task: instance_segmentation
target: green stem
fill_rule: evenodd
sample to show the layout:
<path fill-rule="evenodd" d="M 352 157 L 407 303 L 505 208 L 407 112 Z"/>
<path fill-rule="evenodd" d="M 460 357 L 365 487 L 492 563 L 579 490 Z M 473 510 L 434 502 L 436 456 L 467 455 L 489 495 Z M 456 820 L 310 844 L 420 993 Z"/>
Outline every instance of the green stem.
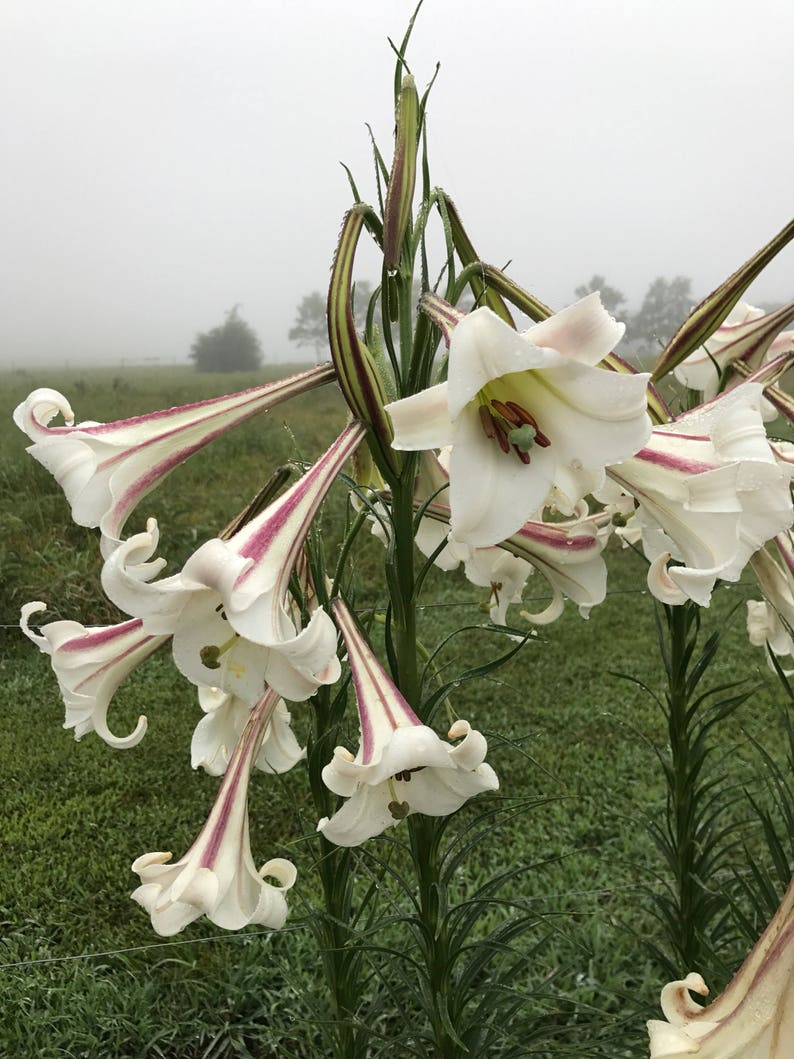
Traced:
<path fill-rule="evenodd" d="M 403 695 L 415 709 L 419 706 L 419 678 L 417 656 L 416 602 L 414 598 L 415 575 L 414 564 L 414 513 L 413 502 L 415 457 L 405 460 L 405 472 L 393 492 L 392 512 L 394 539 L 394 576 L 391 581 L 392 591 L 392 607 L 395 624 L 395 646 L 398 664 L 397 682 Z"/>
<path fill-rule="evenodd" d="M 426 816 L 417 815 L 409 818 L 411 849 L 416 870 L 419 891 L 420 923 L 422 931 L 422 947 L 427 973 L 427 1008 L 435 1043 L 434 1055 L 441 1059 L 458 1059 L 467 1051 L 450 1031 L 454 1026 L 454 1011 L 451 1004 L 450 975 L 450 956 L 445 913 L 446 889 L 439 865 L 439 828 L 435 820 Z"/>
<path fill-rule="evenodd" d="M 688 604 L 668 609 L 668 626 L 670 638 L 670 656 L 671 668 L 668 685 L 668 699 L 669 709 L 668 726 L 672 763 L 671 781 L 669 788 L 673 866 L 678 904 L 678 937 L 672 940 L 683 961 L 682 966 L 689 967 L 694 925 L 692 916 L 695 900 L 692 875 L 694 846 L 694 827 L 697 823 L 692 818 L 690 781 L 692 768 L 690 731 L 686 720 L 688 708 L 686 653 L 689 621 Z"/>
<path fill-rule="evenodd" d="M 426 970 L 426 1012 L 431 1025 L 435 1045 L 433 1055 L 441 1059 L 456 1059 L 464 1053 L 455 1037 L 450 1001 L 450 959 L 445 910 L 446 905 L 445 886 L 439 858 L 440 827 L 434 819 L 416 813 L 408 819 L 411 851 L 417 880 L 419 903 L 418 919 L 422 953 Z M 394 639 L 400 690 L 414 708 L 419 709 L 420 684 L 418 663 L 419 647 L 417 637 L 414 556 L 413 460 L 393 493 L 394 547 L 394 575 L 391 579 L 392 593 L 392 611 L 395 617 Z"/>
<path fill-rule="evenodd" d="M 331 1032 L 333 1041 L 332 1054 L 356 1059 L 366 1054 L 366 1038 L 355 1032 L 355 1016 L 361 992 L 360 973 L 361 953 L 356 940 L 354 928 L 352 855 L 350 850 L 333 845 L 322 835 L 318 835 L 319 853 L 317 864 L 324 900 L 324 909 L 312 916 L 311 925 L 318 942 L 333 1018 Z M 329 688 L 323 686 L 315 696 L 314 737 L 308 746 L 308 766 L 310 782 L 317 818 L 330 816 L 335 808 L 335 798 L 322 782 L 322 769 L 328 758 L 328 748 L 335 744 L 337 727 Z"/>

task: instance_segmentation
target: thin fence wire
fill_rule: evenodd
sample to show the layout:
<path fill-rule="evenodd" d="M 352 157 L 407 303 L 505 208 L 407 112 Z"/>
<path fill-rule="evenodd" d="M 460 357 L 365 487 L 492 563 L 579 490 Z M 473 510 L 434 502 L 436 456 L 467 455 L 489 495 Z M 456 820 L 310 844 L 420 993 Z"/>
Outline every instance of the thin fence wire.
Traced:
<path fill-rule="evenodd" d="M 417 605 L 417 610 L 425 610 L 459 608 L 481 608 L 481 602 L 476 600 L 460 600 L 454 601 L 421 603 Z M 639 587 L 637 588 L 613 589 L 606 592 L 605 601 L 611 597 L 634 595 L 651 596 L 650 589 Z M 755 581 L 743 581 L 724 583 L 717 586 L 717 590 L 735 590 L 743 588 L 749 588 L 761 592 Z M 542 594 L 522 598 L 522 604 L 526 605 L 548 601 L 552 597 L 547 592 Z M 19 621 L 9 623 L 0 621 L 0 629 L 19 629 Z M 366 610 L 372 610 L 368 606 Z"/>
<path fill-rule="evenodd" d="M 215 935 L 203 938 L 187 939 L 154 943 L 103 951 L 23 960 L 5 963 L 0 963 L 0 971 L 23 968 L 28 969 L 46 965 L 61 964 L 86 960 L 107 958 L 132 953 L 141 953 L 157 949 L 172 948 L 220 942 L 235 941 L 277 934 L 298 933 L 308 929 L 304 925 L 296 924 L 276 931 L 271 929 Z M 628 884 L 623 886 L 603 887 L 587 890 L 574 890 L 557 893 L 542 894 L 524 898 L 523 903 L 537 902 L 544 900 L 555 900 L 574 897 L 610 896 L 616 893 L 636 892 L 642 889 L 642 884 Z"/>
<path fill-rule="evenodd" d="M 133 953 L 141 953 L 154 950 L 220 942 L 235 941 L 274 934 L 273 930 L 263 930 L 209 936 L 204 938 L 183 939 L 102 951 L 0 963 L 0 971 L 15 969 L 30 969 L 42 966 L 113 957 Z M 648 887 L 641 884 L 628 884 L 621 886 L 602 887 L 588 890 L 573 890 L 559 893 L 545 894 L 528 897 L 525 901 L 555 900 L 576 897 L 604 896 L 619 893 L 637 892 Z M 446 608 L 480 608 L 480 602 L 471 600 L 419 604 L 418 609 L 423 610 Z M 605 596 L 650 595 L 648 588 L 629 588 L 609 590 Z M 551 597 L 546 594 L 526 598 L 521 601 L 525 604 L 541 602 Z M 728 588 L 754 587 L 754 582 L 742 581 L 719 587 Z M 280 929 L 279 934 L 301 932 L 306 927 L 296 925 Z M 11 624 L 2 622 L 0 629 L 19 629 L 19 622 Z"/>

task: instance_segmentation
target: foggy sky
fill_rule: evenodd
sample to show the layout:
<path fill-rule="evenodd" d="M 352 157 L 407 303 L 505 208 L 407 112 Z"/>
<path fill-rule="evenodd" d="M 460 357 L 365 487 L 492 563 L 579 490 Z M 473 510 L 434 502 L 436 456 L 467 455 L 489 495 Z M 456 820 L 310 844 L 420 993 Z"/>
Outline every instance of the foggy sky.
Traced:
<path fill-rule="evenodd" d="M 351 167 L 365 196 L 375 200 L 368 121 L 386 158 L 391 158 L 393 57 L 385 38 L 400 39 L 415 0 L 248 0 L 3 0 L 0 11 L 2 282 L 0 286 L 0 356 L 3 366 L 52 363 L 184 362 L 195 334 L 216 325 L 234 303 L 260 333 L 268 360 L 307 358 L 286 337 L 302 294 L 325 287 L 341 219 L 351 200 L 341 160 Z M 792 141 L 794 6 L 781 0 L 488 0 L 425 0 L 407 58 L 421 90 L 441 62 L 429 109 L 431 179 L 452 194 L 481 256 L 509 268 L 518 281 L 554 307 L 569 303 L 575 287 L 598 271 L 626 294 L 633 309 L 655 275 L 689 274 L 700 298 L 794 216 L 794 151 Z M 794 298 L 794 251 L 790 246 L 751 291 L 751 301 L 779 301 Z M 363 260 L 358 278 L 377 279 L 376 267 Z"/>

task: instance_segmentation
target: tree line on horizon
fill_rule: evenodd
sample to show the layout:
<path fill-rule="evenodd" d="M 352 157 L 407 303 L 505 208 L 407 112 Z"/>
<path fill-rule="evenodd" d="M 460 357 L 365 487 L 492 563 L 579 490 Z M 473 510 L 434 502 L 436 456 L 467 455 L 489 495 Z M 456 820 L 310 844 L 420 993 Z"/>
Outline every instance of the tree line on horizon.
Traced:
<path fill-rule="evenodd" d="M 598 290 L 605 308 L 627 326 L 627 351 L 637 357 L 652 355 L 667 343 L 698 300 L 692 293 L 692 279 L 681 274 L 670 278 L 658 276 L 650 283 L 638 311 L 632 314 L 623 291 L 608 283 L 604 275 L 596 273 L 586 282 L 576 287 L 574 293 L 576 300 Z M 227 312 L 223 324 L 197 336 L 191 347 L 190 358 L 199 372 L 253 371 L 262 366 L 264 357 L 260 340 L 255 330 L 240 316 L 238 304 Z M 326 317 L 326 297 L 315 289 L 303 297 L 297 306 L 294 323 L 287 338 L 299 347 L 310 347 L 317 362 L 325 359 L 328 343 Z M 356 283 L 354 310 L 362 323 L 374 286 L 365 280 Z M 465 310 L 473 308 L 470 300 L 461 306 Z"/>

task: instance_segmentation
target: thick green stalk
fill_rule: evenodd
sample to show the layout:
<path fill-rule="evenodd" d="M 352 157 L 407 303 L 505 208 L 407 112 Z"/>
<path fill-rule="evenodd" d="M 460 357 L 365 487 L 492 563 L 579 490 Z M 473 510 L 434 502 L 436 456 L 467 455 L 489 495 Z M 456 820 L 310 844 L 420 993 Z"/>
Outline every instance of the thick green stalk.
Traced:
<path fill-rule="evenodd" d="M 359 980 L 361 953 L 356 941 L 354 928 L 352 856 L 350 850 L 333 845 L 322 835 L 317 835 L 318 846 L 317 868 L 321 881 L 325 908 L 312 916 L 311 925 L 318 942 L 333 1016 L 333 1054 L 355 1059 L 366 1054 L 367 1044 L 365 1035 L 356 1034 L 355 1015 L 360 998 L 361 984 Z M 328 748 L 335 744 L 337 724 L 334 718 L 329 687 L 321 687 L 315 698 L 315 732 L 308 748 L 308 765 L 310 781 L 317 818 L 330 816 L 335 808 L 335 798 L 323 783 L 321 771 L 329 756 Z"/>
<path fill-rule="evenodd" d="M 390 581 L 392 610 L 394 617 L 394 639 L 398 670 L 396 677 L 401 692 L 414 709 L 418 708 L 420 691 L 417 658 L 417 641 L 414 556 L 414 507 L 413 503 L 415 456 L 410 454 L 405 461 L 404 473 L 393 491 L 392 515 L 394 528 L 393 569 Z"/>
<path fill-rule="evenodd" d="M 450 959 L 445 916 L 445 885 L 440 868 L 438 847 L 439 827 L 433 818 L 417 814 L 408 819 L 411 850 L 417 880 L 419 904 L 418 921 L 421 953 L 426 967 L 426 1010 L 434 1038 L 434 1055 L 440 1059 L 452 1059 L 464 1053 L 455 1038 L 450 1009 Z M 392 610 L 395 616 L 394 638 L 400 690 L 414 708 L 419 709 L 419 684 L 414 563 L 414 536 L 413 469 L 406 465 L 406 472 L 393 494 L 394 546 L 395 571 L 390 583 L 400 598 L 392 598 Z"/>
<path fill-rule="evenodd" d="M 665 700 L 670 758 L 662 758 L 667 790 L 666 822 L 661 826 L 652 825 L 652 831 L 673 878 L 668 893 L 659 896 L 657 906 L 667 931 L 671 957 L 668 970 L 679 973 L 713 963 L 715 949 L 719 947 L 719 923 L 725 909 L 725 899 L 713 879 L 729 848 L 728 829 L 723 823 L 727 797 L 723 785 L 707 774 L 706 766 L 712 745 L 710 735 L 712 727 L 727 717 L 750 694 L 735 685 L 726 685 L 702 693 L 698 686 L 714 660 L 719 642 L 719 633 L 713 633 L 697 655 L 701 616 L 697 605 L 689 600 L 681 605 L 664 607 L 665 623 L 659 625 L 660 643 L 667 679 Z M 731 693 L 715 701 L 715 696 Z"/>
<path fill-rule="evenodd" d="M 702 925 L 695 922 L 701 889 L 695 877 L 697 856 L 696 779 L 692 752 L 693 730 L 688 721 L 689 697 L 687 682 L 689 634 L 694 604 L 688 603 L 666 609 L 670 646 L 670 669 L 668 675 L 668 728 L 671 756 L 671 767 L 668 786 L 668 824 L 671 843 L 671 866 L 674 876 L 678 918 L 677 929 L 670 939 L 681 961 L 682 968 L 696 967 L 701 954 L 697 934 Z"/>
<path fill-rule="evenodd" d="M 438 842 L 439 836 L 438 824 L 433 818 L 417 815 L 409 819 L 412 855 L 416 869 L 419 894 L 421 945 L 427 971 L 427 1010 L 433 1033 L 435 1045 L 434 1055 L 441 1059 L 458 1059 L 467 1051 L 454 1036 L 454 1009 L 451 1011 L 450 954 L 445 911 L 446 901 L 446 887 L 440 871 Z"/>

